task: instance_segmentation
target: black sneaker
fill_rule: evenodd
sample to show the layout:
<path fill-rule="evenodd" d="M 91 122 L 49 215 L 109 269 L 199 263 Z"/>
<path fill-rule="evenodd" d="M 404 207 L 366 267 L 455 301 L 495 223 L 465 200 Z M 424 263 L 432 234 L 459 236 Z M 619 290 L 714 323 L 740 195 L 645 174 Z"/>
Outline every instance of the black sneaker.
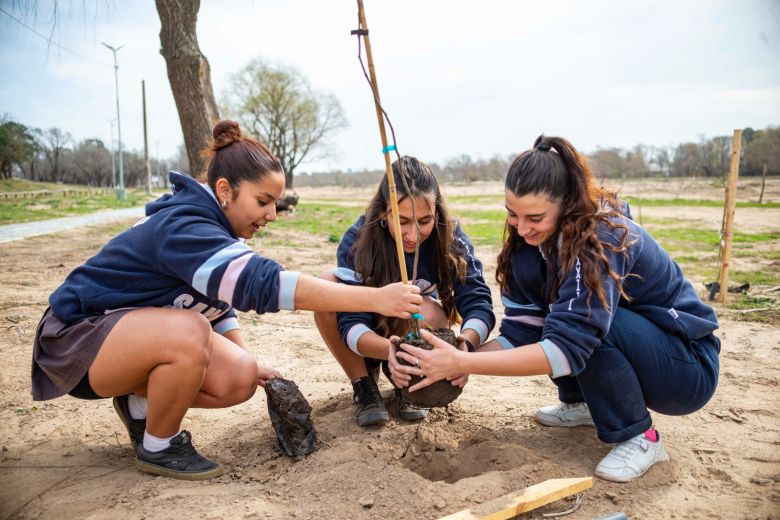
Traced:
<path fill-rule="evenodd" d="M 171 446 L 159 452 L 150 452 L 144 449 L 142 443 L 137 450 L 136 467 L 140 470 L 151 474 L 184 480 L 203 480 L 220 476 L 225 472 L 222 465 L 199 454 L 191 443 L 191 434 L 184 430 L 170 440 Z"/>
<path fill-rule="evenodd" d="M 356 382 L 352 382 L 353 388 L 353 400 L 358 406 L 356 414 L 356 421 L 359 426 L 367 426 L 381 424 L 389 420 L 389 414 L 385 407 L 384 403 L 378 389 L 377 385 L 372 376 L 368 375 L 361 378 Z"/>
<path fill-rule="evenodd" d="M 404 400 L 401 389 L 396 388 L 394 393 L 398 409 L 399 418 L 406 421 L 416 421 L 425 418 L 428 414 L 429 410 L 426 408 L 418 408 L 411 405 Z"/>
<path fill-rule="evenodd" d="M 123 395 L 113 397 L 113 406 L 127 430 L 134 452 L 142 443 L 146 425 L 146 419 L 133 419 L 129 411 L 128 402 L 128 395 Z"/>

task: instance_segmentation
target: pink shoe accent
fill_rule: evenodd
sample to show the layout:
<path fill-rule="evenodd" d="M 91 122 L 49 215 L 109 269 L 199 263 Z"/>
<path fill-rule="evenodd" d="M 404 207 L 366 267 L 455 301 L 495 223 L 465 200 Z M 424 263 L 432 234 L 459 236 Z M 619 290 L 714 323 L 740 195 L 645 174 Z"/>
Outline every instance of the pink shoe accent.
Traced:
<path fill-rule="evenodd" d="M 651 426 L 652 427 L 645 432 L 644 433 L 644 437 L 650 441 L 653 442 L 657 442 L 658 440 L 658 433 L 655 428 Z"/>

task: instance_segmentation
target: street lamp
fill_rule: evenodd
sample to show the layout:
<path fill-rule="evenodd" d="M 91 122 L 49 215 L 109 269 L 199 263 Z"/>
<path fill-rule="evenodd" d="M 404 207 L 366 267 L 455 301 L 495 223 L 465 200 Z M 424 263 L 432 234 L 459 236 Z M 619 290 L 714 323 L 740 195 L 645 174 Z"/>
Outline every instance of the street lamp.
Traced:
<path fill-rule="evenodd" d="M 111 155 L 112 163 L 112 182 L 111 187 L 116 189 L 116 159 L 114 151 L 114 137 L 113 132 L 115 119 L 107 119 L 110 124 L 110 140 L 109 147 Z"/>
<path fill-rule="evenodd" d="M 124 200 L 126 197 L 124 182 L 123 167 L 123 156 L 122 149 L 121 126 L 120 111 L 118 85 L 118 67 L 116 54 L 124 45 L 117 47 L 116 48 L 103 42 L 100 42 L 106 47 L 112 51 L 114 60 L 115 78 L 116 101 L 117 113 L 118 144 L 119 166 L 119 187 L 117 191 L 117 196 L 119 200 Z"/>

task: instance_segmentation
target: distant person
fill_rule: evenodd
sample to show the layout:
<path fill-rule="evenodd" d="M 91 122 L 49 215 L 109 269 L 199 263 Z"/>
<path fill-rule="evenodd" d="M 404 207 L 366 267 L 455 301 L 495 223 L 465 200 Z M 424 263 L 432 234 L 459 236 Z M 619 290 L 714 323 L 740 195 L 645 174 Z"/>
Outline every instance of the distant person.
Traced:
<path fill-rule="evenodd" d="M 393 377 L 398 385 L 407 386 L 412 374 L 426 377 L 410 391 L 457 374 L 511 375 L 518 376 L 550 374 L 561 402 L 537 410 L 536 420 L 543 425 L 564 427 L 595 425 L 599 440 L 616 445 L 597 466 L 595 474 L 606 481 L 627 482 L 644 474 L 654 463 L 670 460 L 659 433 L 654 427 L 649 409 L 668 415 L 686 415 L 700 409 L 712 397 L 718 381 L 720 341 L 712 332 L 719 327 L 713 309 L 702 302 L 675 262 L 642 227 L 631 220 L 628 208 L 610 193 L 594 185 L 586 159 L 564 138 L 539 136 L 533 148 L 514 158 L 505 181 L 506 237 L 498 262 L 497 276 L 505 306 L 505 316 L 500 327 L 500 336 L 473 354 L 462 353 L 425 333 L 435 347 L 431 352 L 404 345 L 397 355 L 420 368 L 394 365 Z"/>
<path fill-rule="evenodd" d="M 283 308 L 322 311 L 368 311 L 405 319 L 421 309 L 420 288 L 396 283 L 377 288 L 352 287 L 285 270 L 276 262 L 257 254 L 243 242 L 276 218 L 275 203 L 283 193 L 286 180 L 279 162 L 264 145 L 242 134 L 237 122 L 221 120 L 212 131 L 214 139 L 204 154 L 208 162 L 208 182 L 204 184 L 176 171 L 169 174 L 174 191 L 147 205 L 145 218 L 107 243 L 95 256 L 73 271 L 49 298 L 50 305 L 38 326 L 33 352 L 32 393 L 35 400 L 47 400 L 67 394 L 83 399 L 114 398 L 114 407 L 127 428 L 140 470 L 173 478 L 199 480 L 222 475 L 224 467 L 196 452 L 190 434 L 179 427 L 188 408 L 224 408 L 249 400 L 257 389 L 279 373 L 255 358 L 241 332 L 235 311 L 276 312 Z"/>
<path fill-rule="evenodd" d="M 490 291 L 483 277 L 482 264 L 476 256 L 471 241 L 456 222 L 450 218 L 436 178 L 429 166 L 413 157 L 405 156 L 391 165 L 398 195 L 401 236 L 396 238 L 392 220 L 388 178 L 383 178 L 365 212 L 344 234 L 337 251 L 337 268 L 320 275 L 326 279 L 352 285 L 379 287 L 401 279 L 395 240 L 401 240 L 408 279 L 413 277 L 415 249 L 419 248 L 416 284 L 422 289 L 424 326 L 435 328 L 448 328 L 461 321 L 458 343 L 461 349 L 474 348 L 486 340 L 495 323 Z M 405 334 L 409 323 L 386 318 L 370 312 L 335 313 L 331 312 L 315 312 L 315 321 L 324 340 L 352 383 L 357 423 L 361 426 L 380 424 L 389 420 L 389 415 L 378 389 L 377 382 L 380 362 L 386 370 L 391 334 Z M 400 419 L 411 421 L 422 419 L 427 415 L 427 410 L 413 407 L 403 400 L 400 389 L 395 390 Z M 465 377 L 455 377 L 451 384 L 462 386 L 467 382 Z M 401 174 L 401 168 L 410 191 L 406 193 Z"/>

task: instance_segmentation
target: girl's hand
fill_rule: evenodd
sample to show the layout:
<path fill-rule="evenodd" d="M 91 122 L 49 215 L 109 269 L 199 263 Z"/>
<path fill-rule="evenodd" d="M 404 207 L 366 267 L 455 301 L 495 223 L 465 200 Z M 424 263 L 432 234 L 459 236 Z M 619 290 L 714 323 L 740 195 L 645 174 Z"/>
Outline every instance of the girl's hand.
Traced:
<path fill-rule="evenodd" d="M 470 341 L 463 335 L 459 335 L 456 339 L 457 347 L 460 350 L 467 353 L 470 352 L 469 345 Z M 457 386 L 463 388 L 468 381 L 470 375 L 466 374 L 453 377 L 447 379 L 451 381 L 453 386 Z"/>
<path fill-rule="evenodd" d="M 396 357 L 405 360 L 413 366 L 403 368 L 407 374 L 417 375 L 425 379 L 414 385 L 408 390 L 415 391 L 425 387 L 445 378 L 458 378 L 464 373 L 459 367 L 461 357 L 467 355 L 443 340 L 435 336 L 426 330 L 420 330 L 422 338 L 433 346 L 432 350 L 423 349 L 402 343 L 400 345 L 401 350 L 396 353 Z"/>
<path fill-rule="evenodd" d="M 420 294 L 420 288 L 415 285 L 396 282 L 379 288 L 374 311 L 385 316 L 396 317 L 404 319 L 410 319 L 413 313 L 420 313 L 423 300 Z"/>
<path fill-rule="evenodd" d="M 408 386 L 411 380 L 411 375 L 409 375 L 408 371 L 413 368 L 399 363 L 396 355 L 396 351 L 402 339 L 397 336 L 391 336 L 389 339 L 391 344 L 388 351 L 388 364 L 393 384 L 398 388 L 402 388 Z"/>
<path fill-rule="evenodd" d="M 269 380 L 275 377 L 280 377 L 280 373 L 271 367 L 262 365 L 258 359 L 257 362 L 258 375 L 257 384 L 262 387 L 265 388 Z"/>

